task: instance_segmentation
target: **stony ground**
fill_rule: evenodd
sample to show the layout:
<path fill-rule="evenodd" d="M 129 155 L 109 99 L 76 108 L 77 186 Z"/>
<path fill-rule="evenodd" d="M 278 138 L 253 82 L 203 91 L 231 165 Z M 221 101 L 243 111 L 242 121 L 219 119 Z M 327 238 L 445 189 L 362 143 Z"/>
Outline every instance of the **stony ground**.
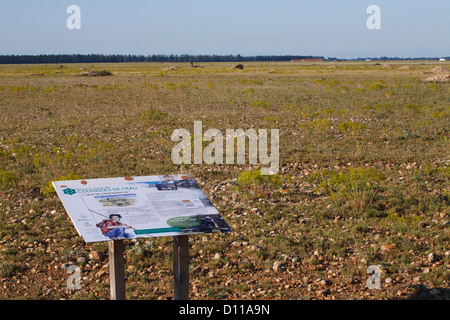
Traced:
<path fill-rule="evenodd" d="M 195 235 L 190 237 L 190 299 L 236 299 L 241 300 L 296 299 L 450 299 L 450 291 L 446 281 L 437 286 L 430 275 L 444 272 L 444 279 L 448 279 L 448 258 L 450 251 L 443 251 L 434 240 L 449 223 L 447 214 L 438 214 L 428 223 L 422 222 L 412 227 L 425 231 L 428 236 L 397 235 L 403 240 L 398 244 L 385 242 L 392 232 L 387 228 L 369 228 L 363 240 L 346 247 L 344 254 L 334 255 L 317 248 L 303 254 L 302 239 L 313 236 L 311 230 L 323 230 L 320 242 L 340 240 L 331 238 L 334 229 L 344 233 L 352 233 L 352 222 L 338 216 L 325 223 L 311 215 L 299 213 L 280 219 L 282 226 L 281 232 L 293 233 L 288 228 L 296 229 L 293 239 L 298 241 L 288 245 L 293 250 L 287 250 L 280 246 L 279 259 L 264 259 L 265 245 L 278 241 L 280 228 L 269 223 L 264 226 L 258 223 L 262 237 L 253 240 L 247 233 L 247 228 L 252 228 L 256 220 L 264 220 L 265 213 L 258 207 L 268 199 L 240 200 L 233 191 L 234 180 L 225 180 L 212 187 L 203 185 L 204 191 L 215 199 L 222 200 L 217 203 L 219 210 L 231 207 L 224 216 L 234 230 L 229 234 Z M 75 233 L 64 210 L 49 210 L 42 212 L 36 219 L 42 221 L 65 220 L 64 228 L 69 228 L 71 236 L 67 239 L 56 239 L 51 236 L 30 242 L 4 235 L 0 243 L 0 249 L 5 257 L 20 252 L 25 258 L 10 271 L 11 275 L 1 277 L 1 296 L 6 299 L 109 299 L 109 283 L 108 252 L 106 244 L 94 246 L 83 243 Z M 171 261 L 172 247 L 171 238 L 154 240 L 126 240 L 126 255 L 127 299 L 172 299 L 172 281 L 173 277 Z M 31 191 L 27 194 L 19 194 L 15 206 L 6 208 L 10 214 L 26 203 L 46 201 L 37 193 Z M 67 268 L 74 265 L 80 266 L 81 274 L 81 288 L 69 290 L 66 283 L 72 274 L 68 273 Z M 288 201 L 294 191 L 312 194 L 309 187 L 301 183 L 284 186 L 293 191 L 277 190 L 284 197 L 274 201 Z M 378 287 L 369 289 L 367 282 L 369 278 L 368 267 L 375 264 L 381 268 L 381 279 Z M 313 166 L 293 164 L 284 169 L 295 176 L 315 171 Z M 26 219 L 11 219 L 8 223 L 19 225 L 25 230 L 34 221 Z M 46 262 L 34 265 L 32 257 L 46 256 Z M 427 248 L 423 254 L 417 255 L 413 248 L 418 246 Z M 74 243 L 71 251 L 61 247 L 66 242 Z M 160 261 L 151 260 L 156 251 L 160 257 Z M 398 258 L 409 259 L 406 264 L 399 264 Z M 366 250 L 371 251 L 370 262 Z M 328 228 L 330 236 L 326 236 Z"/>
<path fill-rule="evenodd" d="M 229 233 L 190 236 L 190 295 L 192 299 L 295 300 L 310 299 L 427 299 L 446 300 L 450 299 L 449 254 L 450 175 L 449 166 L 449 84 L 438 77 L 431 82 L 424 80 L 445 70 L 424 62 L 416 62 L 407 68 L 402 64 L 358 63 L 315 64 L 265 63 L 244 64 L 244 69 L 238 70 L 222 64 L 209 64 L 202 68 L 193 68 L 189 65 L 131 64 L 88 66 L 0 66 L 0 165 L 0 299 L 109 299 L 108 247 L 106 243 L 85 244 L 78 235 L 61 203 L 49 186 L 52 180 L 76 175 L 88 178 L 190 172 L 233 230 Z M 280 166 L 278 174 L 270 178 L 259 175 L 257 165 L 174 165 L 170 159 L 170 134 L 176 128 L 192 128 L 193 121 L 201 119 L 205 128 L 280 128 Z M 125 267 L 128 300 L 172 299 L 172 238 L 153 238 L 139 241 L 126 240 Z M 81 272 L 80 289 L 68 289 L 68 282 L 74 274 L 67 273 L 69 266 L 78 266 Z M 370 267 L 381 271 L 379 287 L 369 289 Z M 78 76 L 87 70 L 111 70 L 105 77 Z"/>

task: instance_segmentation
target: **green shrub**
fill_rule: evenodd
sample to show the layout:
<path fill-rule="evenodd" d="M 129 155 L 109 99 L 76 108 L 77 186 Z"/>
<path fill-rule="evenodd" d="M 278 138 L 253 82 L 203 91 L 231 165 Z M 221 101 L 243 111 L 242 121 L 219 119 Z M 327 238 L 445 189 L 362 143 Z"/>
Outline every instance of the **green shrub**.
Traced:
<path fill-rule="evenodd" d="M 253 101 L 251 104 L 251 106 L 256 107 L 268 108 L 270 104 L 268 101 L 258 100 L 257 101 Z"/>
<path fill-rule="evenodd" d="M 418 105 L 411 104 L 407 104 L 403 106 L 408 110 L 412 112 L 419 113 L 421 113 L 422 110 L 420 106 Z"/>
<path fill-rule="evenodd" d="M 309 122 L 308 125 L 308 127 L 313 129 L 321 131 L 326 130 L 330 128 L 332 123 L 331 122 L 330 120 L 324 118 L 320 118 Z"/>
<path fill-rule="evenodd" d="M 0 262 L 0 277 L 5 278 L 9 278 L 21 271 L 21 270 L 22 269 L 15 264 L 10 262 L 2 261 L 4 262 Z"/>
<path fill-rule="evenodd" d="M 368 127 L 364 124 L 358 121 L 349 121 L 347 122 L 343 122 L 338 125 L 338 129 L 344 132 L 350 132 L 355 133 L 367 128 Z"/>
<path fill-rule="evenodd" d="M 378 182 L 384 179 L 384 175 L 375 169 L 371 168 L 363 168 L 361 167 L 357 169 L 352 168 L 339 172 L 335 170 L 322 170 L 312 174 L 307 179 L 307 181 L 315 185 L 315 191 L 318 191 L 330 197 L 332 201 L 340 205 L 343 202 L 349 206 L 350 211 L 355 212 L 360 212 L 366 209 L 366 207 L 374 202 L 377 192 L 377 186 Z"/>
<path fill-rule="evenodd" d="M 44 188 L 43 187 L 43 192 L 44 196 L 49 197 L 57 194 L 53 186 L 52 182 L 57 181 L 77 180 L 83 179 L 81 176 L 74 174 L 71 172 L 66 175 L 60 177 L 56 179 L 48 181 L 48 182 Z"/>
<path fill-rule="evenodd" d="M 261 175 L 260 170 L 256 169 L 255 170 L 242 172 L 237 179 L 237 191 L 246 193 L 259 197 L 267 195 L 271 192 L 271 188 L 278 187 L 282 184 L 282 180 L 278 174 L 272 175 Z"/>
<path fill-rule="evenodd" d="M 251 184 L 260 185 L 264 184 L 279 185 L 281 184 L 281 180 L 278 174 L 272 175 L 261 175 L 260 170 L 256 169 L 255 170 L 242 172 L 237 179 L 237 183 L 242 187 L 245 187 Z"/>
<path fill-rule="evenodd" d="M 141 114 L 140 119 L 142 121 L 151 123 L 155 121 L 159 121 L 164 120 L 168 118 L 168 114 L 163 112 L 159 110 L 149 110 Z"/>
<path fill-rule="evenodd" d="M 397 231 L 400 232 L 407 232 L 416 228 L 417 228 L 418 224 L 421 220 L 419 216 L 413 215 L 401 215 L 401 217 L 398 213 L 391 211 L 390 210 L 387 217 L 383 219 L 382 224 L 392 227 Z"/>
<path fill-rule="evenodd" d="M 11 188 L 16 185 L 19 179 L 18 178 L 15 173 L 6 171 L 7 170 L 1 169 L 0 170 L 0 189 L 5 190 L 5 191 Z"/>
<path fill-rule="evenodd" d="M 378 91 L 379 91 L 383 90 L 386 86 L 382 84 L 378 83 L 372 83 L 374 84 L 370 84 L 368 87 L 369 90 Z"/>

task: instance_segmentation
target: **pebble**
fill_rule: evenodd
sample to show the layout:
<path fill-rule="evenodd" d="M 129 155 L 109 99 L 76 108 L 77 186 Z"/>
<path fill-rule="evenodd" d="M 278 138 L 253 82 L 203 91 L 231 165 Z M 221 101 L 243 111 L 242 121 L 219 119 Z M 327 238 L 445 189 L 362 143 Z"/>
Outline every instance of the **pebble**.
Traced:
<path fill-rule="evenodd" d="M 422 221 L 421 223 L 420 221 L 418 225 L 423 228 L 425 228 L 429 225 L 427 223 Z"/>
<path fill-rule="evenodd" d="M 428 262 L 431 262 L 432 263 L 437 261 L 438 259 L 438 255 L 435 253 L 430 253 L 427 258 Z"/>
<path fill-rule="evenodd" d="M 93 251 L 89 253 L 89 258 L 90 260 L 101 261 L 103 260 L 103 254 L 101 252 L 97 251 Z"/>
<path fill-rule="evenodd" d="M 82 264 L 86 263 L 86 258 L 84 257 L 78 257 L 77 260 L 77 262 Z"/>
<path fill-rule="evenodd" d="M 392 252 L 398 250 L 398 248 L 396 244 L 394 243 L 395 244 L 390 244 L 386 245 L 386 244 L 380 246 L 381 253 L 385 253 Z"/>
<path fill-rule="evenodd" d="M 278 261 L 275 261 L 272 268 L 273 268 L 274 271 L 278 271 L 281 267 L 282 266 L 282 262 Z"/>
<path fill-rule="evenodd" d="M 322 279 L 319 283 L 321 284 L 319 285 L 326 286 L 330 286 L 332 283 L 332 281 L 327 279 L 323 280 Z"/>
<path fill-rule="evenodd" d="M 236 241 L 235 241 L 230 244 L 235 247 L 240 247 L 241 245 L 242 244 Z"/>

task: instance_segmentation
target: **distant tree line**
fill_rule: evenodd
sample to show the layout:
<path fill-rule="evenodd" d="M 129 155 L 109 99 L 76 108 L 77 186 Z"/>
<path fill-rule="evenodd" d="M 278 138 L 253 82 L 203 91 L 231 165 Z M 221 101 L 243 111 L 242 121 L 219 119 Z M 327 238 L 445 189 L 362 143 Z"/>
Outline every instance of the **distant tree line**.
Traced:
<path fill-rule="evenodd" d="M 240 62 L 263 61 L 289 61 L 293 59 L 311 59 L 324 58 L 321 56 L 308 56 L 286 55 L 263 55 L 251 56 L 231 55 L 190 55 L 186 54 L 178 55 L 163 55 L 159 54 L 147 55 L 114 55 L 92 54 L 65 54 L 43 55 L 0 55 L 0 64 L 48 64 L 53 63 L 57 64 L 70 63 L 109 63 L 132 62 Z"/>

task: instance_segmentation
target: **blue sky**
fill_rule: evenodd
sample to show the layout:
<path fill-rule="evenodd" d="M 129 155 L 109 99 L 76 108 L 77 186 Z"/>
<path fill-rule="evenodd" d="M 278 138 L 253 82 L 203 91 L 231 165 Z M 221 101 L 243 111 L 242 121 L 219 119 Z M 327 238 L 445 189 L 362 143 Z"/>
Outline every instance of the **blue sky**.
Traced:
<path fill-rule="evenodd" d="M 313 1 L 291 0 L 230 0 L 226 1 L 206 0 L 159 0 L 130 0 L 126 1 L 108 0 L 42 0 L 38 1 L 24 0 L 11 1 L 1 0 L 0 5 L 0 54 L 87 54 L 91 53 L 112 54 L 220 54 L 263 55 L 319 55 L 342 58 L 390 56 L 410 57 L 429 56 L 450 56 L 450 0 L 331 0 Z M 81 30 L 69 30 L 65 24 L 69 15 L 65 12 L 69 5 L 78 5 L 81 10 Z M 378 5 L 381 10 L 381 30 L 369 30 L 365 24 L 370 15 L 365 12 L 369 5 Z"/>

